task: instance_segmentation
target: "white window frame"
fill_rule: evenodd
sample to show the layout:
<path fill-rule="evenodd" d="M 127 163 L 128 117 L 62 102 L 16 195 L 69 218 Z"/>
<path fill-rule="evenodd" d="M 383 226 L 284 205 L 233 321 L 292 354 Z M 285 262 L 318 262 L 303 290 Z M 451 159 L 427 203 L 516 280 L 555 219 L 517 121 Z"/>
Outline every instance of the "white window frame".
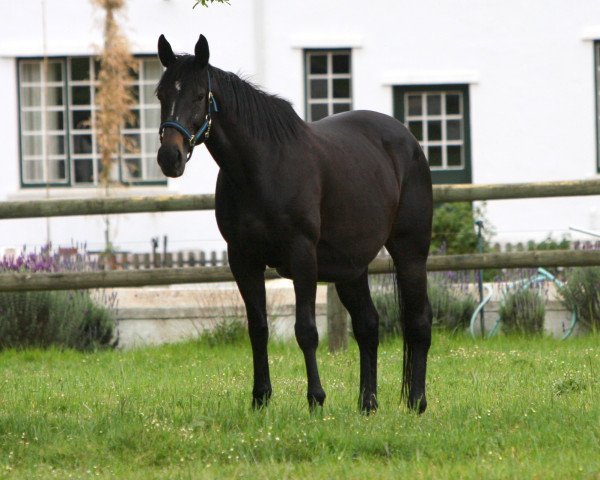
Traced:
<path fill-rule="evenodd" d="M 432 170 L 461 170 L 465 168 L 465 117 L 463 91 L 443 90 L 438 90 L 416 91 L 404 94 L 404 102 L 405 120 L 406 126 L 410 129 L 411 122 L 422 122 L 423 128 L 423 138 L 419 140 L 422 147 L 427 158 L 429 158 L 429 147 L 441 147 L 442 156 L 441 161 L 441 165 L 430 165 Z M 460 165 L 448 165 L 447 146 L 461 146 L 461 152 Z M 446 110 L 446 95 L 458 95 L 460 112 L 456 114 L 449 114 Z M 427 97 L 440 96 L 440 114 L 429 114 L 427 111 Z M 439 121 L 441 124 L 441 139 L 437 140 L 429 140 L 429 124 L 433 121 Z M 461 139 L 448 139 L 447 125 L 449 121 L 460 121 L 459 135 Z M 410 97 L 417 97 L 419 95 L 421 99 L 421 115 L 411 115 L 409 107 Z"/>
<path fill-rule="evenodd" d="M 348 110 L 352 110 L 353 106 L 352 55 L 352 49 L 308 49 L 304 51 L 305 71 L 306 113 L 305 117 L 307 121 L 313 121 L 311 105 L 327 105 L 327 116 L 341 112 L 335 112 L 335 105 L 349 105 Z M 333 73 L 333 55 L 347 55 L 349 60 L 349 73 Z M 326 73 L 310 73 L 310 60 L 312 56 L 327 56 L 327 69 Z M 349 80 L 349 97 L 333 97 L 333 84 L 335 79 L 345 79 Z M 327 97 L 319 98 L 312 98 L 311 91 L 311 80 L 327 80 Z"/>
<path fill-rule="evenodd" d="M 58 57 L 49 59 L 49 63 L 61 64 L 62 81 L 47 82 L 44 75 L 44 61 L 38 58 L 28 58 L 18 59 L 19 84 L 20 154 L 21 182 L 22 187 L 96 187 L 99 183 L 99 169 L 100 155 L 96 141 L 95 96 L 97 85 L 95 62 L 95 57 Z M 154 89 L 158 79 L 153 77 L 148 79 L 145 72 L 149 61 L 158 62 L 153 56 L 137 56 L 139 70 L 134 84 L 138 91 L 138 102 L 134 108 L 138 113 L 139 124 L 130 128 L 124 127 L 122 131 L 123 136 L 134 135 L 139 138 L 140 152 L 128 152 L 122 147 L 111 173 L 111 180 L 132 185 L 165 185 L 166 180 L 156 165 L 156 152 L 158 148 L 158 128 L 160 121 L 160 105 L 154 94 Z M 92 160 L 93 177 L 91 182 L 76 182 L 76 160 Z M 89 79 L 83 80 L 72 80 L 72 61 L 76 58 L 88 59 Z M 64 152 L 59 155 L 47 155 L 48 145 L 47 136 L 59 134 L 65 136 Z M 47 117 L 46 112 L 60 111 L 63 115 L 63 130 L 51 131 L 46 128 Z M 29 87 L 40 88 L 41 105 L 36 106 L 25 106 L 23 89 Z M 83 105 L 74 104 L 72 92 L 73 87 L 86 87 L 90 89 L 90 103 Z M 41 126 L 39 130 L 24 130 L 24 116 L 29 112 L 41 112 Z M 49 87 L 62 87 L 62 106 L 47 106 L 46 93 Z M 38 134 L 42 139 L 42 154 L 28 154 L 24 139 Z M 63 179 L 49 178 L 47 168 L 49 161 L 63 161 L 65 170 Z M 91 135 L 91 153 L 75 153 L 76 135 Z M 87 111 L 91 113 L 90 128 L 77 128 L 73 123 L 73 114 L 77 111 Z M 27 82 L 23 79 L 23 65 L 36 64 L 40 70 L 39 81 Z M 134 177 L 127 174 L 127 160 L 138 159 L 141 169 L 141 177 Z M 41 162 L 41 166 L 36 177 L 27 177 L 26 163 L 34 161 Z M 149 123 L 149 117 L 156 120 L 156 125 Z"/>

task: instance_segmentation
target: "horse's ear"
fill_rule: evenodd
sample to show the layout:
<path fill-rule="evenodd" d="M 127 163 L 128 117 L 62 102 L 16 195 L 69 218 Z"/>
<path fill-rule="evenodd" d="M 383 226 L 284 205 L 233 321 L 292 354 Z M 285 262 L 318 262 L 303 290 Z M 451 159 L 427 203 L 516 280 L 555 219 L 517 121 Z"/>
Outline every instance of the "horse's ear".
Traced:
<path fill-rule="evenodd" d="M 163 66 L 167 68 L 173 63 L 174 63 L 176 58 L 174 53 L 170 44 L 166 39 L 164 35 L 161 34 L 158 41 L 158 52 L 159 58 Z"/>
<path fill-rule="evenodd" d="M 195 47 L 195 60 L 198 65 L 202 68 L 207 67 L 209 60 L 209 48 L 208 43 L 206 38 L 201 34 L 197 43 Z"/>

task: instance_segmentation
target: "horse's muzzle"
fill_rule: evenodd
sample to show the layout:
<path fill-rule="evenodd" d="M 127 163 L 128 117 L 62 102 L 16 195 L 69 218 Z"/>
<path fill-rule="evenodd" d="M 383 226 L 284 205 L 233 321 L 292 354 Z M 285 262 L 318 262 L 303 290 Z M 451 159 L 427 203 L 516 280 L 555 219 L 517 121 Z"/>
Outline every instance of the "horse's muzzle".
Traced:
<path fill-rule="evenodd" d="M 178 146 L 173 144 L 164 143 L 158 150 L 157 161 L 162 171 L 165 176 L 174 178 L 179 177 L 184 173 L 186 161 L 186 156 Z"/>

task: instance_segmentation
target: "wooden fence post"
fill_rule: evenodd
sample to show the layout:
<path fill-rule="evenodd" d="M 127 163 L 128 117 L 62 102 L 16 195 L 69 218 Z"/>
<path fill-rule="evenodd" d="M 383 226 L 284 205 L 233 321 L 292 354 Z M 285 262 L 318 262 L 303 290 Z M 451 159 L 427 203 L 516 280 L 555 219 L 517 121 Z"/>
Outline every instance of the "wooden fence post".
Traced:
<path fill-rule="evenodd" d="M 327 284 L 327 317 L 328 339 L 329 351 L 333 352 L 347 348 L 348 340 L 348 329 L 347 312 L 345 308 L 342 304 L 339 298 L 334 283 Z"/>

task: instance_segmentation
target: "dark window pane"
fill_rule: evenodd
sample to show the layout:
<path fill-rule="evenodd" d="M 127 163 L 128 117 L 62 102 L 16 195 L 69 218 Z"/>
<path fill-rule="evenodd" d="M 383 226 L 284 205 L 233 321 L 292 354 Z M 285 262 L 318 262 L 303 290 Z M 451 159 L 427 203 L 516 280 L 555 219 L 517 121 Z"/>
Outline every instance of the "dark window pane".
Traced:
<path fill-rule="evenodd" d="M 441 97 L 439 94 L 433 95 L 429 94 L 427 97 L 427 115 L 441 115 Z"/>
<path fill-rule="evenodd" d="M 328 116 L 328 109 L 327 104 L 312 104 L 314 105 L 310 105 L 311 115 L 311 121 L 316 121 Z"/>
<path fill-rule="evenodd" d="M 42 112 L 38 111 L 34 112 L 22 112 L 22 127 L 24 131 L 41 130 L 42 122 Z"/>
<path fill-rule="evenodd" d="M 332 57 L 332 63 L 333 73 L 339 73 L 341 74 L 346 73 L 350 73 L 350 54 L 333 54 Z"/>
<path fill-rule="evenodd" d="M 47 104 L 53 106 L 59 106 L 63 105 L 63 87 L 48 87 L 46 91 L 47 99 Z"/>
<path fill-rule="evenodd" d="M 461 140 L 461 120 L 447 120 L 447 140 Z"/>
<path fill-rule="evenodd" d="M 47 125 L 48 130 L 64 130 L 64 115 L 62 111 L 51 111 L 46 113 Z"/>
<path fill-rule="evenodd" d="M 65 162 L 64 160 L 49 160 L 48 163 L 48 176 L 49 181 L 61 181 L 66 179 L 66 175 Z"/>
<path fill-rule="evenodd" d="M 309 70 L 311 74 L 327 74 L 327 55 L 309 55 L 309 61 L 310 65 Z"/>
<path fill-rule="evenodd" d="M 152 84 L 150 85 L 145 85 L 142 87 L 143 97 L 143 103 L 146 104 L 154 104 L 159 105 L 159 102 L 157 98 L 155 93 L 156 85 Z"/>
<path fill-rule="evenodd" d="M 37 62 L 33 63 L 27 63 L 21 64 L 21 82 L 41 82 L 41 72 L 40 63 Z"/>
<path fill-rule="evenodd" d="M 129 75 L 129 77 L 135 80 L 139 80 L 139 64 L 133 68 L 128 69 Z"/>
<path fill-rule="evenodd" d="M 48 82 L 62 82 L 62 62 L 48 62 Z"/>
<path fill-rule="evenodd" d="M 442 139 L 442 126 L 441 121 L 429 121 L 428 124 L 428 140 L 432 140 L 436 141 Z"/>
<path fill-rule="evenodd" d="M 160 122 L 160 109 L 154 108 L 150 109 L 146 108 L 144 111 L 145 128 L 153 128 L 158 129 Z"/>
<path fill-rule="evenodd" d="M 334 114 L 343 112 L 351 110 L 351 105 L 346 103 L 337 103 L 333 104 L 333 112 Z"/>
<path fill-rule="evenodd" d="M 333 79 L 333 98 L 350 98 L 350 79 Z"/>
<path fill-rule="evenodd" d="M 42 155 L 43 151 L 43 135 L 29 135 L 22 137 L 22 142 L 23 154 L 27 156 Z"/>
<path fill-rule="evenodd" d="M 452 167 L 461 166 L 462 164 L 462 146 L 447 146 L 447 158 L 448 166 Z"/>
<path fill-rule="evenodd" d="M 139 97 L 140 99 L 139 92 L 139 86 L 137 85 L 132 85 L 130 88 L 131 93 L 136 103 L 139 103 Z"/>
<path fill-rule="evenodd" d="M 43 180 L 43 161 L 39 160 L 29 161 L 23 161 L 23 178 L 24 182 L 38 182 Z"/>
<path fill-rule="evenodd" d="M 65 151 L 65 135 L 49 135 L 47 138 L 47 147 L 49 155 L 64 155 Z"/>
<path fill-rule="evenodd" d="M 321 98 L 327 98 L 327 80 L 310 80 L 310 98 L 316 99 Z"/>
<path fill-rule="evenodd" d="M 73 153 L 78 154 L 88 154 L 92 153 L 92 135 L 72 135 L 73 141 Z"/>
<path fill-rule="evenodd" d="M 160 146 L 159 137 L 155 132 L 151 132 L 153 133 L 148 133 L 144 134 L 144 153 L 149 153 L 154 155 L 158 150 Z"/>
<path fill-rule="evenodd" d="M 77 183 L 93 183 L 93 163 L 92 159 L 78 159 L 74 161 L 75 181 Z"/>
<path fill-rule="evenodd" d="M 23 87 L 21 91 L 21 100 L 23 106 L 41 106 L 41 93 L 42 91 L 40 87 Z"/>
<path fill-rule="evenodd" d="M 141 139 L 139 134 L 127 134 L 123 136 L 123 151 L 126 153 L 140 153 L 141 149 Z"/>
<path fill-rule="evenodd" d="M 75 81 L 82 81 L 89 80 L 90 76 L 89 59 L 87 58 L 71 58 L 71 79 Z"/>
<path fill-rule="evenodd" d="M 77 87 L 72 87 L 71 92 L 71 103 L 74 105 L 91 105 L 91 96 L 90 87 L 84 86 L 75 86 Z"/>
<path fill-rule="evenodd" d="M 409 129 L 418 141 L 422 141 L 423 139 L 423 122 L 421 121 L 411 121 L 408 126 L 409 126 Z"/>
<path fill-rule="evenodd" d="M 438 167 L 442 166 L 442 147 L 438 146 L 430 146 L 428 149 L 428 157 L 429 163 L 431 167 Z"/>
<path fill-rule="evenodd" d="M 73 111 L 72 116 L 72 128 L 77 129 L 91 129 L 91 111 L 87 110 L 80 110 L 82 111 L 76 110 L 78 111 Z"/>
<path fill-rule="evenodd" d="M 133 109 L 131 118 L 126 122 L 125 128 L 130 129 L 135 128 L 139 128 L 140 126 L 140 113 L 138 109 Z"/>
<path fill-rule="evenodd" d="M 142 177 L 141 159 L 137 158 L 131 158 L 129 159 L 125 159 L 124 163 L 126 172 L 125 173 L 127 178 L 134 179 L 138 179 Z"/>
<path fill-rule="evenodd" d="M 162 73 L 162 67 L 158 59 L 143 59 L 143 74 L 145 80 L 157 80 L 161 77 Z"/>
<path fill-rule="evenodd" d="M 460 94 L 446 94 L 446 114 L 461 114 L 460 103 Z"/>
<path fill-rule="evenodd" d="M 412 116 L 422 115 L 422 104 L 421 95 L 408 95 L 408 114 Z"/>
<path fill-rule="evenodd" d="M 93 61 L 94 71 L 94 77 L 97 81 L 99 75 L 100 67 L 100 60 L 97 58 L 96 57 Z"/>

